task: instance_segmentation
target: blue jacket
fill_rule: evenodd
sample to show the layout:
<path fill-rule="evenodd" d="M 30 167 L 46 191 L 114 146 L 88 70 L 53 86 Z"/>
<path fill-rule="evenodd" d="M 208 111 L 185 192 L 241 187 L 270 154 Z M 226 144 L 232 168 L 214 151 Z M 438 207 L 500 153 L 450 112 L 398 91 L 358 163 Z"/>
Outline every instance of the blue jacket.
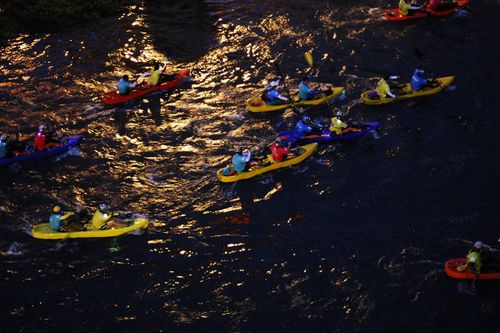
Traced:
<path fill-rule="evenodd" d="M 121 78 L 117 84 L 116 86 L 120 93 L 121 94 L 127 94 L 129 89 L 135 87 L 135 84 L 132 84 L 126 81 L 122 78 Z"/>
<path fill-rule="evenodd" d="M 281 95 L 277 90 L 273 89 L 269 89 L 267 92 L 267 98 L 269 102 L 272 102 L 280 99 Z"/>
<path fill-rule="evenodd" d="M 4 158 L 7 154 L 7 144 L 5 142 L 1 141 L 0 142 L 0 158 Z"/>
<path fill-rule="evenodd" d="M 247 164 L 247 163 L 244 156 L 239 154 L 234 154 L 232 160 L 232 165 L 235 171 L 241 172 L 245 171 Z"/>
<path fill-rule="evenodd" d="M 54 213 L 55 214 L 50 215 L 49 221 L 51 229 L 57 232 L 62 225 L 61 217 L 63 215 Z"/>
<path fill-rule="evenodd" d="M 313 128 L 306 124 L 301 120 L 296 124 L 296 125 L 293 131 L 293 135 L 295 139 L 299 139 L 304 137 L 307 134 L 313 131 Z"/>
<path fill-rule="evenodd" d="M 416 91 L 418 91 L 422 90 L 423 86 L 424 86 L 429 82 L 425 79 L 420 77 L 418 74 L 423 72 L 422 70 L 416 69 L 412 77 L 411 84 L 411 88 Z"/>
<path fill-rule="evenodd" d="M 312 93 L 316 92 L 309 87 L 303 82 L 302 81 L 299 85 L 299 92 L 298 94 L 301 99 L 309 99 L 311 94 Z"/>

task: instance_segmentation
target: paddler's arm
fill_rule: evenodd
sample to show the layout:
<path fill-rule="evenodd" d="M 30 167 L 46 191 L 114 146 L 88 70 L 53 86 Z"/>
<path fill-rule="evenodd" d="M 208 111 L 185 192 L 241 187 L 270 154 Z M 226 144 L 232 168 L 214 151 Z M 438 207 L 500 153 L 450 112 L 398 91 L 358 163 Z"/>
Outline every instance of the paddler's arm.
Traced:
<path fill-rule="evenodd" d="M 71 211 L 65 214 L 66 215 L 61 216 L 61 220 L 64 220 L 73 215 L 74 215 L 74 212 Z"/>

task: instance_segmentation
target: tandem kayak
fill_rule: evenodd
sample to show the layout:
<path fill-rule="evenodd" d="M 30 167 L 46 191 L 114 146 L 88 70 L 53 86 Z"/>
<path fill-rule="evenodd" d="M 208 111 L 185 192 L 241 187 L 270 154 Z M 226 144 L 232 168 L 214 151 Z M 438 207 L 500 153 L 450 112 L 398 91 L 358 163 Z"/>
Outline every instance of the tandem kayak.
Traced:
<path fill-rule="evenodd" d="M 259 97 L 253 98 L 248 99 L 246 105 L 247 110 L 251 112 L 267 112 L 281 110 L 288 108 L 294 107 L 307 106 L 315 106 L 323 104 L 328 103 L 337 97 L 345 92 L 344 87 L 333 87 L 331 93 L 327 95 L 323 94 L 318 95 L 316 98 L 309 100 L 303 100 L 298 97 L 298 95 L 291 95 L 291 102 L 285 102 L 281 104 L 275 105 L 268 104 Z"/>
<path fill-rule="evenodd" d="M 243 172 L 239 172 L 233 171 L 233 174 L 226 176 L 222 173 L 225 168 L 223 168 L 217 171 L 217 178 L 222 182 L 233 182 L 254 177 L 261 174 L 277 169 L 282 168 L 300 163 L 304 160 L 314 152 L 318 145 L 319 144 L 315 143 L 310 144 L 306 145 L 300 147 L 300 155 L 288 155 L 286 159 L 280 162 L 274 161 L 271 155 L 268 155 L 262 160 L 260 165 L 250 168 L 249 171 Z"/>
<path fill-rule="evenodd" d="M 4 158 L 0 159 L 0 166 L 4 166 L 22 162 L 29 160 L 48 158 L 64 154 L 73 147 L 78 147 L 83 139 L 83 136 L 79 135 L 77 136 L 70 136 L 63 139 L 61 144 L 48 149 L 43 151 L 27 152 L 19 153 L 17 156 Z"/>
<path fill-rule="evenodd" d="M 343 142 L 348 142 L 368 135 L 377 129 L 381 125 L 377 122 L 369 122 L 364 124 L 348 124 L 347 128 L 343 130 L 340 134 L 333 134 L 330 130 L 326 129 L 319 132 L 313 132 L 294 142 L 301 144 L 307 144 L 315 142 L 320 143 Z M 289 141 L 289 137 L 293 139 L 293 131 L 286 131 L 277 133 L 277 137 L 281 137 L 285 141 Z"/>
<path fill-rule="evenodd" d="M 444 89 L 452 83 L 454 79 L 454 76 L 443 77 L 437 78 L 434 80 L 440 84 L 436 87 L 426 87 L 420 91 L 415 91 L 411 89 L 410 83 L 405 84 L 402 89 L 393 89 L 393 93 L 397 96 L 393 98 L 387 97 L 380 97 L 376 94 L 375 90 L 371 90 L 363 92 L 360 98 L 361 102 L 367 105 L 376 105 L 385 104 L 393 102 L 400 100 L 435 94 Z M 377 97 L 370 97 L 374 95 Z"/>
<path fill-rule="evenodd" d="M 466 258 L 461 258 L 459 259 L 453 259 L 446 261 L 445 266 L 445 271 L 447 275 L 453 278 L 460 279 L 472 279 L 476 278 L 476 273 L 470 269 L 466 268 L 464 270 L 460 270 L 457 268 L 466 264 Z M 478 275 L 477 279 L 485 280 L 490 279 L 500 279 L 500 265 L 497 265 L 493 271 L 489 271 L 482 273 Z"/>
<path fill-rule="evenodd" d="M 384 16 L 384 20 L 397 21 L 410 20 L 414 19 L 431 17 L 435 17 L 446 16 L 451 14 L 461 9 L 465 9 L 469 4 L 471 0 L 457 0 L 454 5 L 442 10 L 436 11 L 431 10 L 426 7 L 420 11 L 415 12 L 410 15 L 402 15 L 398 8 L 385 11 Z"/>
<path fill-rule="evenodd" d="M 138 86 L 138 88 L 131 90 L 130 94 L 124 95 L 120 94 L 118 91 L 114 91 L 108 92 L 102 95 L 102 102 L 108 105 L 112 105 L 124 103 L 135 99 L 155 92 L 164 91 L 175 87 L 184 82 L 187 78 L 190 72 L 188 69 L 184 69 L 177 72 L 175 80 L 168 81 L 160 85 L 152 86 Z"/>
<path fill-rule="evenodd" d="M 95 238 L 114 237 L 122 235 L 139 229 L 143 229 L 147 228 L 148 224 L 148 219 L 144 218 L 136 218 L 131 225 L 124 227 L 110 228 L 112 229 L 96 230 L 77 231 L 69 232 L 63 232 L 55 231 L 50 228 L 50 224 L 46 223 L 37 225 L 33 227 L 32 232 L 32 236 L 37 239 L 56 240 L 70 238 Z"/>

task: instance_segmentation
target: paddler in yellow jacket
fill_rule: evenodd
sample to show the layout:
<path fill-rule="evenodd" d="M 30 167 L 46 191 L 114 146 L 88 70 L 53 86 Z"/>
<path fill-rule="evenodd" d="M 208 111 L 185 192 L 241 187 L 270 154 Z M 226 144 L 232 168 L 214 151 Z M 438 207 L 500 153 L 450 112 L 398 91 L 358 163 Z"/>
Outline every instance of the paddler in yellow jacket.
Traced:
<path fill-rule="evenodd" d="M 378 96 L 382 98 L 390 97 L 393 98 L 397 96 L 391 92 L 389 83 L 385 80 L 389 80 L 393 77 L 387 76 L 383 78 L 377 83 L 375 90 Z"/>
<path fill-rule="evenodd" d="M 123 227 L 128 225 L 128 224 L 115 219 L 113 219 L 113 215 L 110 211 L 108 205 L 104 204 L 100 204 L 98 209 L 94 213 L 90 222 L 86 226 L 86 230 L 94 230 L 109 229 L 113 227 Z"/>
<path fill-rule="evenodd" d="M 411 15 L 415 12 L 420 10 L 422 8 L 416 4 L 415 0 L 410 3 L 412 4 L 408 4 L 405 0 L 400 0 L 399 5 L 399 10 L 401 14 L 401 15 L 408 16 L 406 15 Z"/>
<path fill-rule="evenodd" d="M 332 119 L 331 117 L 331 125 L 329 129 L 330 131 L 338 135 L 339 134 L 341 134 L 343 129 L 347 128 L 347 124 L 343 122 L 339 119 L 337 117 L 333 117 Z"/>
<path fill-rule="evenodd" d="M 166 68 L 166 62 L 162 67 L 162 63 L 158 63 L 153 67 L 153 71 L 149 74 L 151 74 L 147 81 L 149 85 L 157 85 L 161 83 L 162 76 Z"/>

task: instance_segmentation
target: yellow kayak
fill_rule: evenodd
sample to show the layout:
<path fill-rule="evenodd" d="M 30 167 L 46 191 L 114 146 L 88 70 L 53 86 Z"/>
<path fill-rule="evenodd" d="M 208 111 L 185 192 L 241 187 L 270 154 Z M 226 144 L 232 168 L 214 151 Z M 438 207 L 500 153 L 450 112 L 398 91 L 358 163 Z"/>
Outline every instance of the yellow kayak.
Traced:
<path fill-rule="evenodd" d="M 298 97 L 298 95 L 292 95 L 291 101 L 276 105 L 270 105 L 263 101 L 260 97 L 252 98 L 248 99 L 246 105 L 247 110 L 251 112 L 266 112 L 280 110 L 292 107 L 309 106 L 315 106 L 327 103 L 337 97 L 345 91 L 343 87 L 332 87 L 332 93 L 328 95 L 322 94 L 318 95 L 316 98 L 309 100 L 303 100 Z"/>
<path fill-rule="evenodd" d="M 50 224 L 46 223 L 34 226 L 32 230 L 32 234 L 34 238 L 54 240 L 70 238 L 90 238 L 113 237 L 119 236 L 142 228 L 145 229 L 148 225 L 148 219 L 144 218 L 136 218 L 131 225 L 124 227 L 110 228 L 112 229 L 96 230 L 79 231 L 69 232 L 61 232 L 55 231 L 50 228 Z"/>
<path fill-rule="evenodd" d="M 220 181 L 225 182 L 234 182 L 239 180 L 248 179 L 261 174 L 277 169 L 282 168 L 300 163 L 304 160 L 314 152 L 318 145 L 317 143 L 312 143 L 300 147 L 300 155 L 289 154 L 286 159 L 280 162 L 275 162 L 270 154 L 262 161 L 261 165 L 250 168 L 249 171 L 243 172 L 236 172 L 236 174 L 225 176 L 222 173 L 225 168 L 223 168 L 217 171 L 217 176 Z"/>
<path fill-rule="evenodd" d="M 362 103 L 369 105 L 376 105 L 385 104 L 400 100 L 412 98 L 429 95 L 435 94 L 444 89 L 452 83 L 454 79 L 454 76 L 449 76 L 445 77 L 435 78 L 439 85 L 433 88 L 427 87 L 420 91 L 413 91 L 411 88 L 410 83 L 405 84 L 405 85 L 401 90 L 393 89 L 393 93 L 397 95 L 395 98 L 387 98 L 381 97 L 371 98 L 369 95 L 372 93 L 376 93 L 375 90 L 371 90 L 363 92 L 360 98 Z"/>

